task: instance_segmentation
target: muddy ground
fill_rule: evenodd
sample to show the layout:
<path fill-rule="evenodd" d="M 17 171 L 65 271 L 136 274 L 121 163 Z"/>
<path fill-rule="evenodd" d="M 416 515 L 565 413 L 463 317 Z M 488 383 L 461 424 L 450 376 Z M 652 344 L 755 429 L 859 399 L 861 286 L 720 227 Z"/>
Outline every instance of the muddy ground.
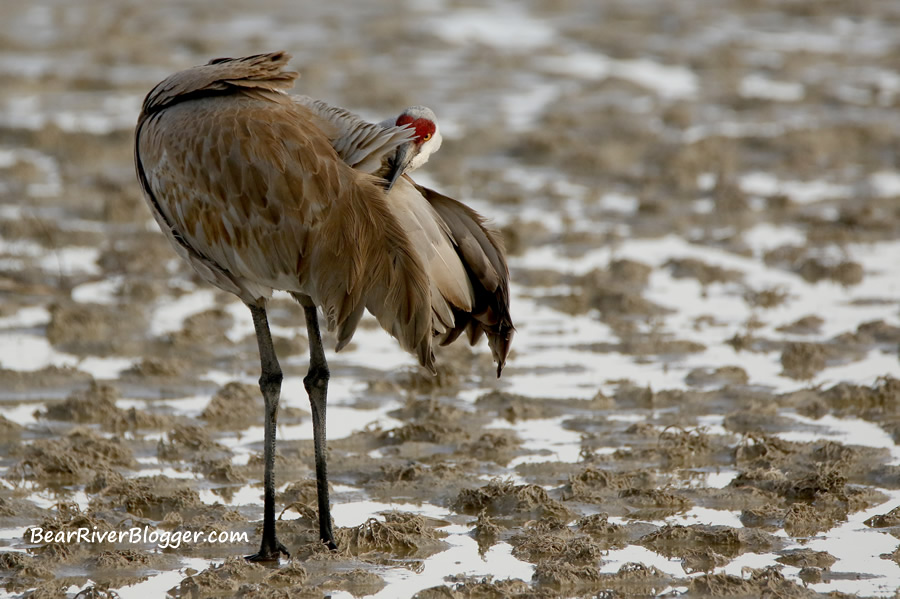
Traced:
<path fill-rule="evenodd" d="M 8 596 L 322 597 L 654 597 L 806 597 L 893 596 L 900 579 L 900 339 L 900 177 L 898 173 L 900 4 L 889 1 L 656 1 L 400 2 L 362 7 L 346 2 L 182 2 L 3 0 L 0 11 L 0 581 Z M 418 102 L 435 108 L 446 139 L 421 180 L 476 206 L 500 226 L 510 251 L 517 339 L 504 377 L 497 382 L 486 347 L 451 346 L 439 354 L 437 378 L 420 371 L 368 320 L 346 354 L 330 355 L 333 377 L 329 464 L 335 505 L 357 506 L 336 523 L 340 551 L 331 553 L 317 543 L 311 433 L 301 380 L 307 364 L 302 311 L 284 295 L 273 300 L 270 315 L 286 376 L 277 465 L 279 534 L 294 558 L 273 568 L 246 563 L 262 529 L 262 402 L 255 384 L 259 363 L 248 313 L 228 295 L 205 286 L 179 261 L 150 218 L 132 171 L 132 130 L 141 98 L 162 76 L 210 58 L 286 48 L 302 76 L 296 89 L 380 119 Z M 150 542 L 32 542 L 28 529 L 124 531 L 145 527 L 156 532 L 246 532 L 247 542 L 199 542 L 164 548 Z M 436 563 L 441 554 L 469 540 L 476 567 Z M 862 566 L 846 557 L 849 542 L 865 553 L 869 538 L 892 546 Z"/>

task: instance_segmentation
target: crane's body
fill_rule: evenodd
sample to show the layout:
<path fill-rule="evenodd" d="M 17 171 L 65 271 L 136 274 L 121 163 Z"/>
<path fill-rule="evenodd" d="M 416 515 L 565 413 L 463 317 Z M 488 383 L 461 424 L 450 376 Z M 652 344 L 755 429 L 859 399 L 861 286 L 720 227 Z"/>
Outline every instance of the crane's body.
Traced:
<path fill-rule="evenodd" d="M 351 113 L 305 97 L 291 97 L 284 92 L 298 75 L 284 68 L 290 56 L 282 52 L 235 59 L 221 59 L 174 74 L 156 86 L 145 99 L 136 129 L 135 160 L 138 178 L 155 219 L 175 249 L 208 282 L 239 297 L 251 310 L 259 344 L 262 369 L 260 385 L 266 404 L 264 529 L 261 550 L 252 559 L 275 559 L 287 550 L 276 539 L 274 521 L 274 473 L 275 423 L 282 376 L 271 340 L 264 306 L 274 289 L 289 291 L 304 307 L 310 346 L 310 372 L 304 380 L 312 406 L 319 502 L 321 540 L 335 547 L 329 510 L 325 461 L 325 412 L 328 372 L 318 326 L 317 306 L 323 311 L 328 327 L 336 332 L 338 351 L 349 342 L 366 308 L 389 333 L 425 367 L 434 372 L 433 343 L 449 343 L 465 330 L 472 344 L 485 333 L 501 373 L 514 330 L 509 313 L 508 272 L 500 239 L 475 212 L 454 200 L 415 184 L 405 173 L 422 164 L 441 141 L 436 131 L 420 131 L 423 122 L 405 113 L 395 123 L 368 124 Z"/>

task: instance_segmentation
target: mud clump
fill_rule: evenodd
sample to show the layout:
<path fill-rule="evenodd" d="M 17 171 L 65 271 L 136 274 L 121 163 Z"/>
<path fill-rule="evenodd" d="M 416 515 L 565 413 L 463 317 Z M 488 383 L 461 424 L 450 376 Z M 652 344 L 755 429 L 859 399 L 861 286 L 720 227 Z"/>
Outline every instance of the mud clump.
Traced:
<path fill-rule="evenodd" d="M 642 297 L 641 293 L 648 281 L 651 268 L 644 264 L 628 260 L 619 260 L 611 263 L 607 269 L 595 269 L 571 282 L 576 291 L 567 295 L 555 295 L 547 296 L 546 300 L 552 307 L 571 314 L 580 314 L 596 308 L 601 314 L 601 319 L 629 316 L 649 316 L 665 314 L 666 309 Z"/>
<path fill-rule="evenodd" d="M 265 584 L 270 587 L 279 588 L 295 587 L 304 583 L 309 579 L 309 573 L 296 560 L 292 560 L 287 564 L 280 567 L 265 578 Z"/>
<path fill-rule="evenodd" d="M 478 579 L 466 577 L 449 577 L 449 580 L 456 582 L 453 587 L 442 585 L 422 590 L 414 595 L 413 599 L 501 599 L 511 597 L 535 598 L 533 588 L 527 583 L 519 579 L 493 580 L 491 576 Z"/>
<path fill-rule="evenodd" d="M 809 283 L 816 283 L 822 280 L 830 280 L 845 286 L 857 285 L 862 281 L 864 274 L 863 268 L 859 263 L 851 261 L 828 262 L 817 257 L 808 255 L 808 249 L 795 246 L 785 245 L 766 252 L 764 256 L 764 262 L 768 265 L 786 269 L 799 275 Z"/>
<path fill-rule="evenodd" d="M 712 574 L 704 574 L 690 579 L 688 590 L 689 595 L 694 596 L 727 597 L 755 597 L 772 596 L 788 598 L 810 598 L 818 596 L 815 592 L 786 579 L 776 568 L 771 567 L 763 569 L 748 569 L 750 577 L 744 578 L 724 573 Z"/>
<path fill-rule="evenodd" d="M 409 443 L 411 442 L 437 444 L 450 444 L 454 445 L 469 439 L 469 433 L 460 426 L 452 424 L 444 424 L 437 422 L 411 423 L 382 433 L 382 439 L 386 442 L 397 444 Z"/>
<path fill-rule="evenodd" d="M 558 590 L 569 589 L 573 587 L 588 587 L 599 586 L 602 576 L 597 565 L 572 564 L 561 561 L 548 560 L 537 564 L 532 578 L 537 584 Z"/>
<path fill-rule="evenodd" d="M 632 596 L 655 596 L 676 582 L 675 578 L 654 567 L 634 562 L 630 562 L 622 565 L 617 572 L 610 574 L 601 574 L 601 587 L 606 591 L 611 591 L 613 597 L 620 595 L 625 597 Z M 597 596 L 603 596 L 602 592 Z"/>
<path fill-rule="evenodd" d="M 512 555 L 516 558 L 534 563 L 538 563 L 544 560 L 562 561 L 567 563 L 583 565 L 599 563 L 606 549 L 590 537 L 576 536 L 566 527 L 553 532 L 540 531 L 539 527 L 526 527 L 521 535 L 515 535 L 509 540 L 513 547 Z"/>
<path fill-rule="evenodd" d="M 875 528 L 883 528 L 896 527 L 900 526 L 900 506 L 894 508 L 885 514 L 876 515 L 871 517 L 864 522 L 867 526 Z"/>
<path fill-rule="evenodd" d="M 655 478 L 649 472 L 616 472 L 589 467 L 570 477 L 565 489 L 567 498 L 594 503 L 617 496 L 623 490 L 634 488 L 650 489 L 655 485 Z"/>
<path fill-rule="evenodd" d="M 416 399 L 408 400 L 404 406 L 389 413 L 392 417 L 402 420 L 417 422 L 435 422 L 456 424 L 476 416 L 460 408 L 440 400 L 432 398 L 426 399 Z"/>
<path fill-rule="evenodd" d="M 90 511 L 84 513 L 75 503 L 58 503 L 54 511 L 47 515 L 40 523 L 37 528 L 52 534 L 52 538 L 45 538 L 44 543 L 33 552 L 37 555 L 56 561 L 70 561 L 87 550 L 83 544 L 66 542 L 70 538 L 74 539 L 81 530 L 97 530 L 102 532 L 114 530 L 115 526 Z"/>
<path fill-rule="evenodd" d="M 694 278 L 703 286 L 713 283 L 740 282 L 743 278 L 743 274 L 738 271 L 708 264 L 700 260 L 689 258 L 670 259 L 661 266 L 668 268 L 675 279 Z"/>
<path fill-rule="evenodd" d="M 557 416 L 562 410 L 560 406 L 555 406 L 553 400 L 537 399 L 495 390 L 477 398 L 475 405 L 480 412 L 489 410 L 496 413 L 498 417 L 502 418 L 512 423 L 524 420 L 551 418 Z"/>
<path fill-rule="evenodd" d="M 562 503 L 551 498 L 543 488 L 536 485 L 516 485 L 509 481 L 493 481 L 487 485 L 478 489 L 465 489 L 459 493 L 451 508 L 458 512 L 475 515 L 485 511 L 489 515 L 498 519 L 513 518 L 536 518 L 544 516 L 552 517 L 564 522 L 571 521 L 572 515 Z"/>
<path fill-rule="evenodd" d="M 764 530 L 773 532 L 782 527 L 784 523 L 785 509 L 769 504 L 758 507 L 754 507 L 745 509 L 741 512 L 740 520 L 743 525 L 748 528 L 759 528 Z"/>
<path fill-rule="evenodd" d="M 436 348 L 437 352 L 436 375 L 423 372 L 417 369 L 403 373 L 398 379 L 399 386 L 408 392 L 431 395 L 448 394 L 452 390 L 458 388 L 465 378 L 466 368 L 460 359 L 453 360 L 449 354 L 452 348 Z"/>
<path fill-rule="evenodd" d="M 640 544 L 668 558 L 692 556 L 699 552 L 711 552 L 728 558 L 726 562 L 744 553 L 766 553 L 781 549 L 784 543 L 782 539 L 758 530 L 698 524 L 688 526 L 668 525 L 639 539 Z"/>
<path fill-rule="evenodd" d="M 49 366 L 35 371 L 23 371 L 0 369 L 0 385 L 8 391 L 19 391 L 80 386 L 88 384 L 93 380 L 90 374 L 70 367 Z"/>
<path fill-rule="evenodd" d="M 882 344 L 893 345 L 900 343 L 900 326 L 896 326 L 886 323 L 882 320 L 875 320 L 862 323 L 858 326 L 854 336 L 857 343 L 868 345 Z"/>
<path fill-rule="evenodd" d="M 792 537 L 810 537 L 819 532 L 832 528 L 836 523 L 835 518 L 829 514 L 821 512 L 811 505 L 803 503 L 794 503 L 789 507 L 784 516 L 783 525 L 786 533 Z"/>
<path fill-rule="evenodd" d="M 68 302 L 55 304 L 50 307 L 51 320 L 47 326 L 46 335 L 52 345 L 65 351 L 79 355 L 133 355 L 140 352 L 144 342 L 147 327 L 146 314 L 136 306 L 124 305 L 110 305 Z"/>
<path fill-rule="evenodd" d="M 619 496 L 626 505 L 633 509 L 628 513 L 629 517 L 634 519 L 651 520 L 662 519 L 686 511 L 693 505 L 689 498 L 659 489 L 625 489 L 619 493 Z"/>
<path fill-rule="evenodd" d="M 400 498 L 409 498 L 415 500 L 422 497 L 428 498 L 433 501 L 437 498 L 453 498 L 467 485 L 478 483 L 477 476 L 470 468 L 443 461 L 436 461 L 432 464 L 426 463 L 418 459 L 414 461 L 403 459 L 397 463 L 387 464 L 382 463 L 361 478 L 367 490 L 373 497 L 386 501 L 396 501 Z M 315 496 L 313 492 L 310 505 L 315 505 Z"/>
<path fill-rule="evenodd" d="M 793 269 L 809 283 L 816 283 L 824 279 L 831 280 L 845 286 L 857 285 L 862 282 L 864 274 L 863 266 L 858 263 L 851 261 L 843 261 L 836 264 L 828 264 L 816 258 L 808 258 Z"/>
<path fill-rule="evenodd" d="M 380 436 L 382 442 L 393 444 L 414 443 L 424 443 L 455 446 L 469 440 L 471 426 L 464 426 L 464 421 L 469 415 L 461 409 L 436 399 L 425 399 L 423 400 L 411 400 L 402 408 L 391 413 L 395 418 L 411 421 L 407 424 L 384 432 Z"/>
<path fill-rule="evenodd" d="M 849 476 L 866 469 L 871 460 L 879 460 L 878 450 L 845 446 L 832 442 L 801 444 L 793 444 L 766 438 L 738 451 L 738 462 L 748 466 L 731 481 L 729 488 L 739 489 L 751 487 L 769 497 L 769 506 L 746 509 L 741 518 L 745 526 L 758 526 L 766 528 L 783 526 L 790 536 L 806 537 L 831 528 L 838 522 L 846 519 L 849 513 L 863 509 L 882 501 L 883 495 L 871 489 L 849 484 Z"/>
<path fill-rule="evenodd" d="M 119 570 L 149 565 L 152 560 L 151 556 L 147 553 L 131 549 L 104 551 L 93 557 L 89 561 L 92 567 L 102 570 Z"/>
<path fill-rule="evenodd" d="M 620 545 L 628 536 L 628 532 L 626 527 L 621 525 L 609 522 L 608 518 L 608 514 L 594 514 L 577 519 L 576 525 L 577 529 L 590 536 L 595 540 L 604 543 L 606 549 Z"/>
<path fill-rule="evenodd" d="M 188 348 L 192 347 L 199 348 L 226 347 L 234 344 L 225 334 L 234 324 L 234 319 L 231 313 L 223 308 L 213 308 L 190 316 L 186 318 L 181 329 L 171 335 L 170 340 L 175 347 Z"/>
<path fill-rule="evenodd" d="M 99 423 L 104 429 L 119 432 L 127 430 L 150 429 L 159 429 L 169 426 L 171 421 L 168 417 L 152 414 L 132 408 L 124 411 L 115 405 L 120 398 L 117 390 L 113 387 L 93 381 L 88 389 L 74 392 L 62 403 L 50 404 L 45 411 L 37 413 L 38 417 L 55 420 L 79 423 Z"/>
<path fill-rule="evenodd" d="M 216 598 L 221 597 L 240 597 L 244 599 L 288 599 L 292 597 L 314 597 L 321 596 L 321 592 L 306 584 L 310 576 L 305 569 L 293 559 L 285 565 L 281 565 L 274 571 L 270 568 L 249 562 L 237 563 L 241 558 L 229 558 L 224 564 L 208 569 L 184 579 L 178 586 L 168 591 L 169 596 L 180 597 Z"/>
<path fill-rule="evenodd" d="M 54 572 L 42 564 L 40 559 L 26 553 L 16 552 L 2 552 L 0 556 L 0 570 L 4 571 L 4 587 L 7 592 L 13 593 L 36 587 L 44 581 L 48 581 L 55 578 Z"/>
<path fill-rule="evenodd" d="M 515 277 L 514 280 L 519 281 L 524 285 L 530 287 L 550 287 L 558 285 L 568 284 L 572 280 L 572 276 L 551 268 L 528 268 L 521 267 L 513 269 L 511 277 Z"/>
<path fill-rule="evenodd" d="M 813 501 L 821 495 L 834 494 L 841 494 L 845 492 L 847 479 L 840 471 L 824 467 L 811 472 L 792 472 L 790 476 L 784 472 L 776 469 L 766 470 L 758 469 L 742 472 L 728 485 L 735 488 L 751 487 L 770 492 L 792 501 Z"/>
<path fill-rule="evenodd" d="M 172 358 L 163 357 L 159 358 L 153 357 L 147 357 L 122 373 L 123 377 L 129 377 L 145 379 L 166 378 L 176 378 L 182 376 L 186 371 L 188 366 L 184 361 Z"/>
<path fill-rule="evenodd" d="M 215 429 L 234 430 L 242 430 L 261 422 L 264 412 L 263 400 L 258 387 L 249 384 L 234 382 L 230 382 L 216 392 L 199 417 Z"/>
<path fill-rule="evenodd" d="M 770 402 L 752 402 L 746 408 L 732 412 L 726 415 L 723 421 L 723 426 L 730 431 L 747 434 L 775 433 L 790 428 L 791 421 L 779 413 L 778 406 Z"/>
<path fill-rule="evenodd" d="M 749 479 L 760 478 L 764 480 L 769 480 L 774 478 L 781 479 L 785 475 L 777 469 L 793 459 L 795 455 L 803 451 L 803 445 L 760 433 L 749 434 L 742 444 L 737 447 L 735 454 L 737 464 L 746 471 L 757 470 Z M 742 473 L 732 481 L 732 485 L 742 484 L 738 481 L 745 474 Z"/>
<path fill-rule="evenodd" d="M 823 569 L 828 569 L 837 561 L 836 558 L 827 552 L 802 548 L 783 551 L 775 561 L 783 564 L 799 568 L 812 567 Z"/>
<path fill-rule="evenodd" d="M 98 265 L 111 275 L 116 274 L 128 275 L 126 279 L 137 280 L 146 283 L 151 283 L 158 280 L 165 280 L 169 274 L 166 269 L 172 258 L 172 251 L 165 239 L 154 233 L 146 232 L 140 232 L 107 247 L 100 254 L 97 261 Z M 157 295 L 153 294 L 148 300 Z"/>
<path fill-rule="evenodd" d="M 329 573 L 330 574 L 317 584 L 317 587 L 321 589 L 338 590 L 344 590 L 355 596 L 367 596 L 375 594 L 385 586 L 385 582 L 382 577 L 370 571 L 360 568 L 356 568 L 348 571 L 337 571 Z"/>
<path fill-rule="evenodd" d="M 788 301 L 789 297 L 787 291 L 778 286 L 756 289 L 750 288 L 746 289 L 743 295 L 744 299 L 748 305 L 755 308 L 768 309 L 775 308 L 784 304 Z"/>
<path fill-rule="evenodd" d="M 689 385 L 697 387 L 702 387 L 732 385 L 745 385 L 749 382 L 749 378 L 745 370 L 738 366 L 725 366 L 716 368 L 697 368 L 689 372 L 685 378 L 685 382 Z"/>
<path fill-rule="evenodd" d="M 654 391 L 650 388 L 645 386 L 638 386 L 629 381 L 623 381 L 617 386 L 614 396 L 616 409 L 631 409 L 635 408 L 646 409 L 657 409 L 665 407 L 678 407 L 682 409 L 696 401 L 701 396 L 694 391 L 670 390 Z"/>
<path fill-rule="evenodd" d="M 502 530 L 502 528 L 494 522 L 492 518 L 487 515 L 486 510 L 479 513 L 472 535 L 479 545 L 479 553 L 483 556 L 485 552 L 499 540 Z"/>
<path fill-rule="evenodd" d="M 231 459 L 226 457 L 218 459 L 209 459 L 199 458 L 193 471 L 202 473 L 209 481 L 227 484 L 243 483 L 247 481 L 247 477 L 238 469 L 232 464 Z"/>
<path fill-rule="evenodd" d="M 644 317 L 659 316 L 668 311 L 662 306 L 644 298 L 634 292 L 610 289 L 595 289 L 589 298 L 588 308 L 598 309 L 602 318 L 610 318 L 628 316 L 632 317 L 639 316 Z"/>
<path fill-rule="evenodd" d="M 814 315 L 810 315 L 801 318 L 792 323 L 775 328 L 779 332 L 798 335 L 811 335 L 818 334 L 825 321 L 821 317 Z"/>
<path fill-rule="evenodd" d="M 214 441 L 212 437 L 206 429 L 192 424 L 183 424 L 179 423 L 168 433 L 164 439 L 160 439 L 156 447 L 156 455 L 162 460 L 177 462 L 193 457 L 201 456 L 207 460 L 211 456 L 219 456 L 231 453 L 226 447 Z"/>
<path fill-rule="evenodd" d="M 798 342 L 790 342 L 785 347 L 781 356 L 781 362 L 783 369 L 783 374 L 795 379 L 806 380 L 813 378 L 816 374 L 825 368 L 828 352 L 822 344 Z"/>
<path fill-rule="evenodd" d="M 391 553 L 395 555 L 423 557 L 441 550 L 447 545 L 439 540 L 447 535 L 429 525 L 422 516 L 401 512 L 392 512 L 384 515 L 384 522 L 373 518 L 354 528 L 338 530 L 337 544 L 351 555 L 360 555 L 373 552 Z"/>
<path fill-rule="evenodd" d="M 144 477 L 116 482 L 101 490 L 98 496 L 92 499 L 91 506 L 96 508 L 121 506 L 134 516 L 162 520 L 171 512 L 183 512 L 187 513 L 203 505 L 196 490 L 186 482 L 158 475 L 151 477 Z"/>
<path fill-rule="evenodd" d="M 60 439 L 38 439 L 23 449 L 23 458 L 14 469 L 33 479 L 45 483 L 50 481 L 71 482 L 85 482 L 96 473 L 108 471 L 118 467 L 132 468 L 135 464 L 132 453 L 128 446 L 118 438 L 107 439 L 88 429 L 77 428 Z"/>
<path fill-rule="evenodd" d="M 636 287 L 643 287 L 648 284 L 652 269 L 649 265 L 637 261 L 626 259 L 617 259 L 610 262 L 608 269 L 609 276 L 617 281 L 621 284 Z M 594 271 L 586 276 L 586 280 L 590 280 L 596 286 L 602 283 L 604 278 L 603 275 L 598 275 L 601 271 Z"/>
<path fill-rule="evenodd" d="M 23 426 L 10 420 L 4 416 L 0 414 L 0 440 L 4 440 L 20 436 L 21 432 L 25 429 Z"/>
<path fill-rule="evenodd" d="M 234 596 L 240 588 L 254 580 L 262 580 L 267 571 L 265 567 L 249 562 L 242 558 L 228 558 L 223 564 L 209 568 L 199 573 L 186 577 L 179 584 L 168 591 L 169 595 L 176 597 L 209 598 L 217 597 Z"/>
<path fill-rule="evenodd" d="M 168 530 L 174 533 L 181 532 L 204 532 L 214 529 L 223 532 L 227 530 L 236 534 L 235 541 L 240 541 L 247 526 L 247 519 L 235 510 L 219 504 L 199 505 L 194 504 L 190 496 L 183 493 L 178 497 L 180 489 L 174 489 L 169 495 L 174 496 L 169 502 L 175 504 L 185 504 L 185 508 L 180 511 L 169 511 L 157 526 L 161 529 Z M 193 543 L 192 547 L 209 549 L 222 546 L 207 539 Z M 232 550 L 226 550 L 224 555 L 232 555 Z M 190 551 L 189 547 L 184 547 L 184 551 Z"/>
<path fill-rule="evenodd" d="M 521 441 L 514 431 L 502 430 L 488 430 L 474 441 L 462 444 L 456 454 L 462 457 L 473 457 L 482 461 L 491 461 L 500 465 L 505 465 L 515 457 Z"/>
<path fill-rule="evenodd" d="M 536 584 L 565 593 L 565 596 L 581 595 L 586 592 L 602 597 L 635 596 L 655 596 L 677 580 L 655 568 L 636 563 L 627 563 L 622 565 L 615 574 L 600 573 L 597 566 L 571 564 L 564 562 L 546 561 L 538 564 L 535 569 L 533 580 Z"/>
<path fill-rule="evenodd" d="M 895 401 L 900 395 L 900 379 L 887 376 L 878 379 L 871 387 L 846 383 L 840 383 L 822 393 L 823 397 L 828 405 L 840 416 L 854 415 L 865 419 L 874 421 L 900 413 L 900 402 Z"/>

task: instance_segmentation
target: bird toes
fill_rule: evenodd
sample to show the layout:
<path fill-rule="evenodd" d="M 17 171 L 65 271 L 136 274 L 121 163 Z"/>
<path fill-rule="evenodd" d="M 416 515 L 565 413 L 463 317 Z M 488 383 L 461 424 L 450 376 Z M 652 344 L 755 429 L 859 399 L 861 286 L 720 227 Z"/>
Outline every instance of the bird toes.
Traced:
<path fill-rule="evenodd" d="M 264 544 L 256 554 L 245 556 L 245 560 L 256 563 L 278 562 L 281 554 L 283 554 L 286 558 L 290 558 L 290 553 L 284 545 L 279 541 L 276 538 L 273 544 Z"/>

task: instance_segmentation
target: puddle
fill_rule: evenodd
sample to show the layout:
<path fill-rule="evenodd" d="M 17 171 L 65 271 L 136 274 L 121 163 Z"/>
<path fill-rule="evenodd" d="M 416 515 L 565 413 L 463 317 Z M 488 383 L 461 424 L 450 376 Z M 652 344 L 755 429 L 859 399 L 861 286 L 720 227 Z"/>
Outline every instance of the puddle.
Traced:
<path fill-rule="evenodd" d="M 89 0 L 75 5 L 4 3 L 0 13 L 0 279 L 0 533 L 7 595 L 75 596 L 109 588 L 122 598 L 150 596 L 223 577 L 236 585 L 203 591 L 222 597 L 282 588 L 287 595 L 406 598 L 431 587 L 448 596 L 704 595 L 821 594 L 892 597 L 900 582 L 895 530 L 864 524 L 898 507 L 900 294 L 900 175 L 894 163 L 899 82 L 892 56 L 898 31 L 895 10 L 874 4 L 860 13 L 838 4 L 757 7 L 733 1 L 698 11 L 693 4 L 488 3 L 463 7 L 444 0 L 411 0 L 401 9 L 264 0 L 252 13 L 227 7 L 134 6 L 123 11 Z M 268 313 L 284 373 L 276 471 L 280 537 L 300 559 L 266 571 L 231 558 L 253 551 L 262 510 L 262 401 L 256 388 L 260 367 L 252 321 L 244 304 L 199 282 L 168 246 L 141 200 L 132 165 L 132 131 L 142 95 L 167 74 L 215 56 L 272 49 L 285 46 L 302 76 L 295 89 L 380 119 L 414 103 L 433 106 L 442 121 L 445 144 L 416 180 L 467 202 L 501 228 L 508 248 L 516 335 L 504 375 L 498 381 L 486 345 L 438 350 L 438 377 L 426 376 L 368 314 L 343 352 L 325 335 L 330 368 L 328 445 L 334 522 L 348 539 L 381 533 L 404 542 L 396 546 L 356 545 L 337 555 L 323 555 L 313 527 L 312 434 L 304 386 L 307 353 L 302 311 L 285 293 L 274 296 Z M 31 544 L 28 528 L 139 526 L 160 530 L 247 532 L 249 544 L 196 543 L 162 551 L 138 544 Z"/>

